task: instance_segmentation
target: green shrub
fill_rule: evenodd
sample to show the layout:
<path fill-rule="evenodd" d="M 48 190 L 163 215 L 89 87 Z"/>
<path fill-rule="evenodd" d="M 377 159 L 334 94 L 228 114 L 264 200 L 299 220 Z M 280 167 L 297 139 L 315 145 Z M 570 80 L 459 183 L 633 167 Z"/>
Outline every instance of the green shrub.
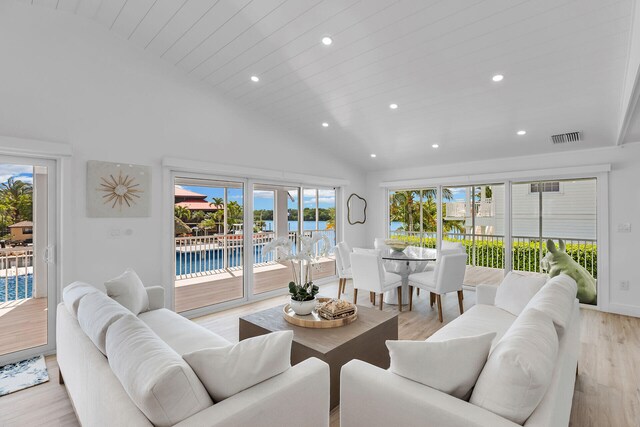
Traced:
<path fill-rule="evenodd" d="M 468 238 L 463 240 L 455 240 L 462 243 L 465 247 L 468 257 L 467 263 L 471 265 L 501 269 L 505 267 L 504 258 L 504 244 L 502 240 L 495 239 L 489 240 L 475 240 L 475 258 L 473 251 L 473 241 Z M 534 240 L 525 242 L 515 241 L 512 247 L 512 263 L 513 269 L 519 271 L 540 272 L 540 244 Z M 566 244 L 566 252 L 577 262 L 584 267 L 597 279 L 597 245 L 592 243 L 582 244 L 571 244 Z M 436 248 L 436 238 L 430 237 L 421 239 L 416 236 L 395 236 L 413 246 L 421 246 L 427 248 Z M 546 245 L 542 246 L 542 258 L 547 252 Z"/>

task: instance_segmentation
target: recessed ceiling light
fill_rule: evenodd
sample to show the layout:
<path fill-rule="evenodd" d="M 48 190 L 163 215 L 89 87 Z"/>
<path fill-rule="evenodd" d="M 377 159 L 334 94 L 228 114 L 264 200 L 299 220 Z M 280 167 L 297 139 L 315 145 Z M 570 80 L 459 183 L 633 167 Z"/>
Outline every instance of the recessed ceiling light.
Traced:
<path fill-rule="evenodd" d="M 259 80 L 259 77 L 258 77 L 254 75 L 255 76 L 252 76 L 250 77 L 251 81 L 255 82 L 259 82 L 260 78 Z"/>
<path fill-rule="evenodd" d="M 526 134 L 527 132 L 524 130 L 519 130 L 518 132 L 517 130 L 517 135 L 520 135 L 521 136 Z"/>
<path fill-rule="evenodd" d="M 390 110 L 391 109 L 395 109 L 394 110 L 398 108 L 398 104 L 393 103 L 389 105 Z"/>
<path fill-rule="evenodd" d="M 377 155 L 372 153 L 370 156 L 372 158 L 376 158 L 377 156 Z"/>
<path fill-rule="evenodd" d="M 322 38 L 322 43 L 326 46 L 327 46 L 331 45 L 333 41 L 331 37 L 327 36 L 326 36 Z"/>
<path fill-rule="evenodd" d="M 439 144 L 432 144 L 432 148 L 439 148 Z"/>
<path fill-rule="evenodd" d="M 504 78 L 504 76 L 500 74 L 499 74 L 492 76 L 492 80 L 495 82 L 499 82 L 503 80 Z"/>
<path fill-rule="evenodd" d="M 329 124 L 327 122 L 323 122 L 322 125 L 322 126 L 326 128 L 327 127 L 329 127 Z"/>

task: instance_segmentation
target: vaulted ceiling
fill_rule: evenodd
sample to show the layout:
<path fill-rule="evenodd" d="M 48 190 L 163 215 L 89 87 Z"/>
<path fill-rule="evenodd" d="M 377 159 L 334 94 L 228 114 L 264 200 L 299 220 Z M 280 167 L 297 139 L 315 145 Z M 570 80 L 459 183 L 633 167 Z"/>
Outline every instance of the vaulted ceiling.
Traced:
<path fill-rule="evenodd" d="M 634 0 L 199 0 L 25 0 L 36 5 L 50 7 L 95 20 L 136 47 L 159 56 L 194 79 L 207 83 L 227 99 L 259 112 L 301 136 L 301 144 L 315 144 L 365 168 L 376 169 L 447 163 L 612 145 L 618 142 L 621 118 L 624 114 L 621 101 L 630 47 Z M 581 130 L 584 141 L 553 145 L 549 139 L 552 134 Z M 333 38 L 330 47 L 320 43 L 325 35 Z M 491 78 L 498 73 L 505 77 L 498 83 Z"/>

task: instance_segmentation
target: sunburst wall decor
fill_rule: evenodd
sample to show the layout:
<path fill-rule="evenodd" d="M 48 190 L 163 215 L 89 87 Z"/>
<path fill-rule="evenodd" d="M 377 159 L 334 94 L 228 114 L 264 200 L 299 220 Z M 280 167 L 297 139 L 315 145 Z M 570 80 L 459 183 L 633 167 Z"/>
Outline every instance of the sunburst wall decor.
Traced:
<path fill-rule="evenodd" d="M 150 198 L 150 168 L 146 166 L 96 161 L 89 161 L 87 167 L 87 213 L 89 217 L 144 217 L 149 216 Z"/>

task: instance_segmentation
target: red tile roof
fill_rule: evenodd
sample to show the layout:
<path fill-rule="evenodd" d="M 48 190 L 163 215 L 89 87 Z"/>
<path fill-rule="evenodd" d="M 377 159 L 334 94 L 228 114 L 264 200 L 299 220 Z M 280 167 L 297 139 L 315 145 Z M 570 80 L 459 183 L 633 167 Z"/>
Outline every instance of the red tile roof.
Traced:
<path fill-rule="evenodd" d="M 208 196 L 201 194 L 187 190 L 178 186 L 175 186 L 175 193 L 174 193 L 176 197 L 192 197 L 196 199 L 204 199 Z"/>
<path fill-rule="evenodd" d="M 213 211 L 223 209 L 222 205 L 211 205 L 209 202 L 197 200 L 189 200 L 191 201 L 186 201 L 175 203 L 175 206 L 182 206 L 190 210 Z"/>

